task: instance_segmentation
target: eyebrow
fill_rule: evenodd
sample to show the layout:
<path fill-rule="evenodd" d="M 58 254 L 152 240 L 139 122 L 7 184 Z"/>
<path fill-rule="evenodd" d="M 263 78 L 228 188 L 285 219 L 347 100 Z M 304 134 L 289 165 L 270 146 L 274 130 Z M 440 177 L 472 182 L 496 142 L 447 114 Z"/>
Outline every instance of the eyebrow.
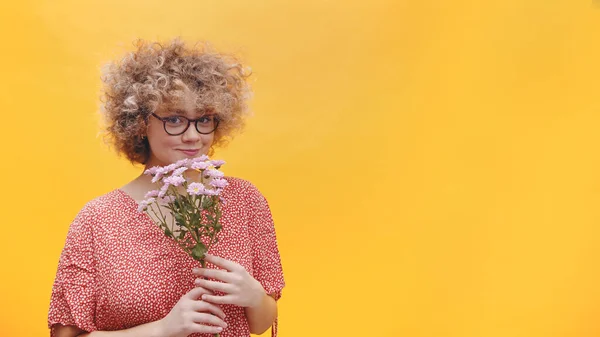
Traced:
<path fill-rule="evenodd" d="M 212 109 L 208 109 L 204 111 L 198 109 L 197 108 L 196 113 L 202 115 L 200 116 L 211 115 L 216 115 Z M 170 109 L 168 110 L 175 113 L 178 115 L 184 115 L 187 113 L 183 110 L 179 109 L 174 109 L 170 110 Z"/>

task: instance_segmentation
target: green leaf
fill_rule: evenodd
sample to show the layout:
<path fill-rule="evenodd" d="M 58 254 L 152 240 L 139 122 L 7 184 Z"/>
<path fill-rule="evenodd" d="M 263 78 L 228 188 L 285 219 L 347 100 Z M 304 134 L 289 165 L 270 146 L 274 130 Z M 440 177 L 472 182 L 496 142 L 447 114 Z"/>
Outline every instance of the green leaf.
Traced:
<path fill-rule="evenodd" d="M 191 225 L 194 227 L 198 227 L 200 220 L 200 214 L 196 213 L 192 213 L 194 214 L 191 214 Z"/>
<path fill-rule="evenodd" d="M 202 203 L 202 208 L 209 208 L 213 206 L 213 201 L 211 197 L 205 197 Z"/>
<path fill-rule="evenodd" d="M 172 203 L 173 209 L 173 210 L 177 212 L 179 210 L 180 206 L 180 204 L 177 198 L 175 198 Z"/>
<path fill-rule="evenodd" d="M 206 252 L 206 248 L 204 244 L 201 242 L 197 242 L 192 251 L 192 257 L 196 260 L 201 260 Z"/>
<path fill-rule="evenodd" d="M 183 226 L 185 225 L 185 221 L 184 217 L 180 214 L 178 213 L 174 213 L 173 215 L 175 219 L 177 225 L 179 226 Z"/>

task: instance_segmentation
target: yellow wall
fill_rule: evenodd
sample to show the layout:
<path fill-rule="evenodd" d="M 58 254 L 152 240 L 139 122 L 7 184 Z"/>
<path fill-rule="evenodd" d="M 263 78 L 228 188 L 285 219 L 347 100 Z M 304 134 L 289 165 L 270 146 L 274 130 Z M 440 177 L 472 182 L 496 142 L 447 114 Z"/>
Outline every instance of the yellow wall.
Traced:
<path fill-rule="evenodd" d="M 51 284 L 69 223 L 85 202 L 130 180 L 140 171 L 112 153 L 96 136 L 100 64 L 122 53 L 134 38 L 167 38 L 178 34 L 187 39 L 208 39 L 222 50 L 237 52 L 254 68 L 255 114 L 244 134 L 215 156 L 227 160 L 226 173 L 252 180 L 269 199 L 275 218 L 287 283 L 280 305 L 281 336 L 540 337 L 600 337 L 600 90 L 600 7 L 589 1 L 502 0 L 498 1 L 336 1 L 98 1 L 57 0 L 53 1 L 4 1 L 0 6 L 0 87 L 3 233 L 0 237 L 0 336 L 44 336 Z"/>

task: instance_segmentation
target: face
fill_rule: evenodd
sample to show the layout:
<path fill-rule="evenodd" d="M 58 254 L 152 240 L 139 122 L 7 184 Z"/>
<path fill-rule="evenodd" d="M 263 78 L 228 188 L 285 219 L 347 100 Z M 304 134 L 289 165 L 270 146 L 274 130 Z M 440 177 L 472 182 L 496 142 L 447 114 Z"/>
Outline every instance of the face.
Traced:
<path fill-rule="evenodd" d="M 146 167 L 157 166 L 164 166 L 185 158 L 192 158 L 207 154 L 213 142 L 214 136 L 214 132 L 207 134 L 201 134 L 197 130 L 193 121 L 184 133 L 179 135 L 169 135 L 165 130 L 163 122 L 154 116 L 150 116 L 147 131 L 147 136 L 150 146 L 150 157 Z M 187 121 L 181 117 L 186 117 L 189 119 L 196 119 L 206 116 L 198 122 L 198 127 L 204 132 L 202 128 L 207 126 L 207 120 L 210 121 L 210 117 L 203 112 L 197 110 L 195 104 L 196 94 L 186 88 L 184 96 L 176 102 L 172 104 L 164 104 L 154 113 L 161 118 L 168 118 L 168 126 L 171 133 L 173 128 L 182 127 L 187 125 Z"/>

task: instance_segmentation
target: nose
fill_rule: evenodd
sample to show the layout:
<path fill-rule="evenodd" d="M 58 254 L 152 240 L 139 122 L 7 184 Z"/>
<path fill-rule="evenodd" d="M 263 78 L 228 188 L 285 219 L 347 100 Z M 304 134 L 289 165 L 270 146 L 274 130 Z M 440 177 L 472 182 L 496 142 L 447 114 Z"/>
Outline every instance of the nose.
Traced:
<path fill-rule="evenodd" d="M 194 123 L 190 123 L 189 127 L 188 128 L 182 135 L 182 141 L 185 142 L 194 143 L 199 141 L 201 137 L 201 134 L 197 131 Z"/>

